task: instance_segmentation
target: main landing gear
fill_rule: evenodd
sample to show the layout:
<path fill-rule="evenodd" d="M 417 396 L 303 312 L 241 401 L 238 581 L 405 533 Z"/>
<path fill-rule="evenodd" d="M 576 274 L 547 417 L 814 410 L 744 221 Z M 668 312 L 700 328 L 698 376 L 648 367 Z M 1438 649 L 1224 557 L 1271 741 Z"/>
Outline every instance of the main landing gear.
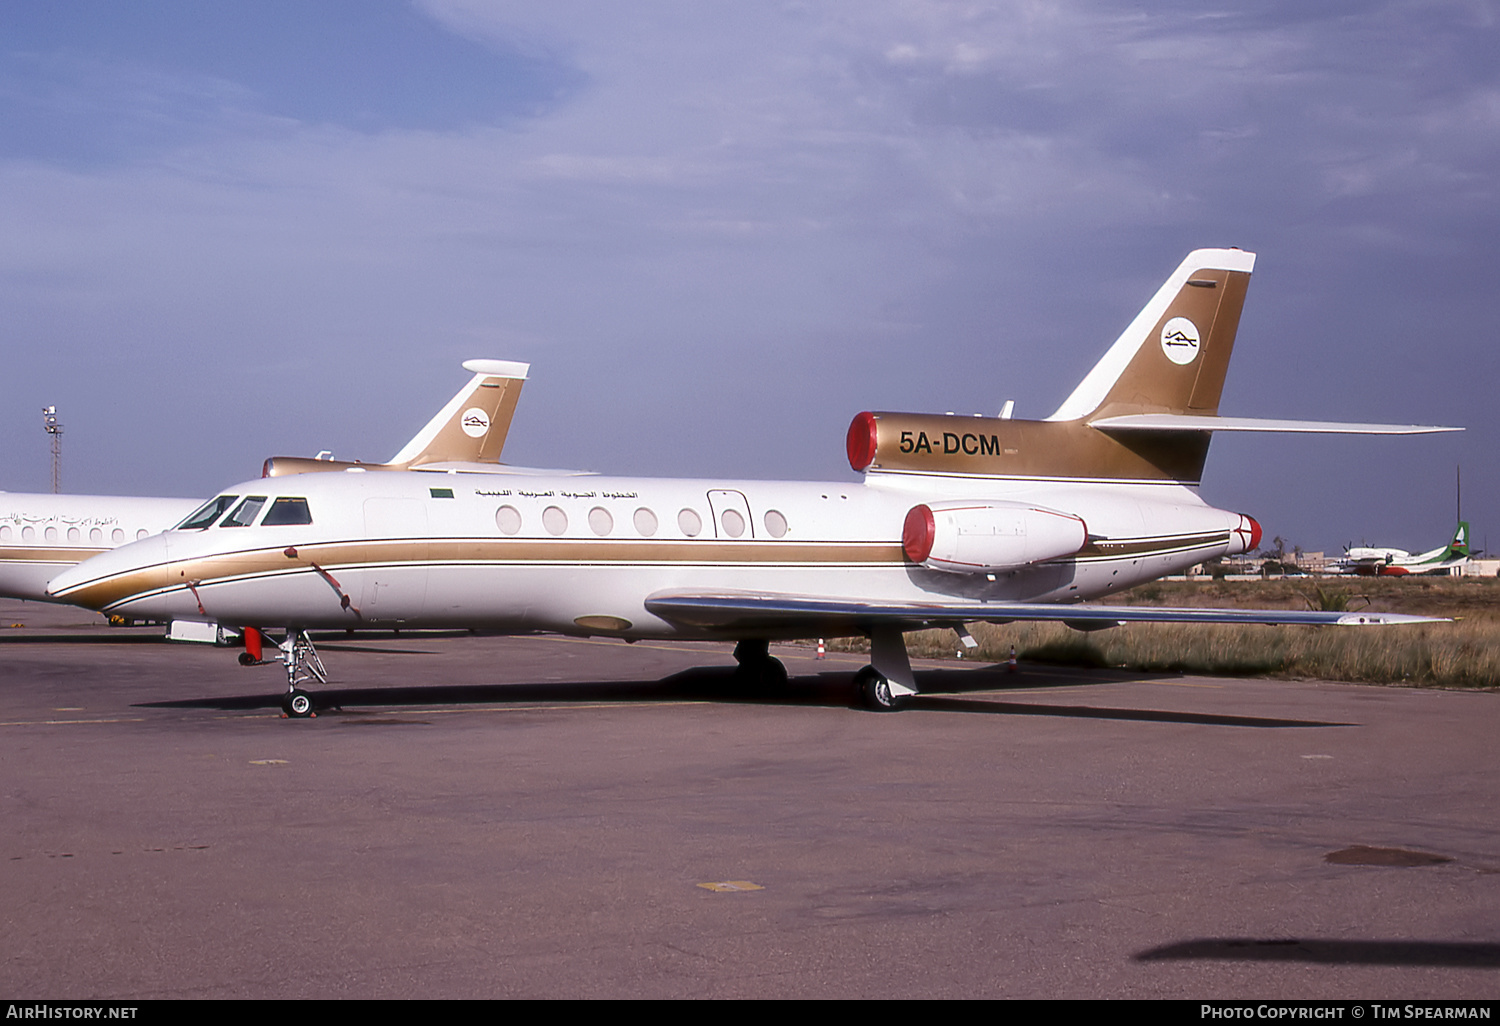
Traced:
<path fill-rule="evenodd" d="M 783 664 L 777 659 L 769 655 L 769 642 L 763 639 L 749 639 L 738 642 L 733 654 L 739 665 L 734 672 L 736 684 L 745 689 L 756 692 L 774 692 L 785 688 L 788 682 L 788 674 Z"/>
<path fill-rule="evenodd" d="M 241 664 L 249 666 L 272 662 L 283 662 L 287 677 L 287 692 L 282 701 L 283 712 L 290 718 L 308 718 L 316 716 L 316 705 L 312 695 L 301 686 L 312 683 L 324 684 L 328 681 L 327 673 L 311 641 L 304 630 L 289 629 L 284 640 L 277 647 L 277 654 L 268 660 L 262 658 L 263 633 L 253 627 L 244 631 L 246 650 L 240 657 Z"/>
<path fill-rule="evenodd" d="M 856 705 L 874 711 L 894 711 L 902 707 L 907 699 L 918 693 L 906 650 L 903 633 L 897 628 L 879 628 L 871 631 L 871 664 L 858 672 L 854 680 Z M 768 641 L 761 639 L 746 639 L 738 642 L 733 653 L 738 665 L 733 675 L 739 689 L 749 694 L 759 696 L 776 693 L 787 685 L 788 675 L 783 663 L 769 655 Z"/>
<path fill-rule="evenodd" d="M 872 711 L 897 711 L 900 707 L 901 703 L 893 693 L 890 680 L 872 666 L 866 666 L 856 674 L 854 683 L 858 702 L 865 708 Z"/>
<path fill-rule="evenodd" d="M 858 672 L 854 680 L 857 704 L 871 711 L 889 712 L 899 710 L 908 698 L 918 693 L 901 630 L 894 628 L 880 628 L 870 632 L 871 650 L 871 664 Z"/>

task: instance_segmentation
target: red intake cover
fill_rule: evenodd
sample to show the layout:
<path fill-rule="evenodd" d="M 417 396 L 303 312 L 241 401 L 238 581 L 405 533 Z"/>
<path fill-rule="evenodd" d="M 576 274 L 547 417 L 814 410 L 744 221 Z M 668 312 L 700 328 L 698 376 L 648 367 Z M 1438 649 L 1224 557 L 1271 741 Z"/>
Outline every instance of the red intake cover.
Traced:
<path fill-rule="evenodd" d="M 871 412 L 861 412 L 854 417 L 848 430 L 846 441 L 846 449 L 851 466 L 855 471 L 862 472 L 873 463 L 877 444 L 877 420 Z"/>
<path fill-rule="evenodd" d="M 906 516 L 903 528 L 902 541 L 904 551 L 908 559 L 915 563 L 922 563 L 928 559 L 935 541 L 936 528 L 934 516 L 931 509 L 923 503 L 912 508 Z"/>

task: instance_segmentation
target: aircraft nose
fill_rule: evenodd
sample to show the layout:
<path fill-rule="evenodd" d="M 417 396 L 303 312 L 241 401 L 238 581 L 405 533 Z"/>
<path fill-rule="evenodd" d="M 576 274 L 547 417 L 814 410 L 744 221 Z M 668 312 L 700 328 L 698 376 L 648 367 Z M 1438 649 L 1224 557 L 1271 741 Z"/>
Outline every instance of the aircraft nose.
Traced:
<path fill-rule="evenodd" d="M 99 610 L 126 600 L 145 590 L 160 585 L 154 578 L 163 577 L 168 557 L 168 543 L 164 535 L 158 534 L 97 555 L 63 571 L 49 581 L 46 587 L 47 594 L 61 601 Z"/>

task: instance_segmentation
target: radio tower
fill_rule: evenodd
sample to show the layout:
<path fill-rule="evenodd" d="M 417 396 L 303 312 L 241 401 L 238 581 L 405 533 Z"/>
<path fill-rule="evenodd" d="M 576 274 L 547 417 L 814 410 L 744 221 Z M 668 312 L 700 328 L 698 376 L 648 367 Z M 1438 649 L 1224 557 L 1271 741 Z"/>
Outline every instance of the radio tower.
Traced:
<path fill-rule="evenodd" d="M 51 437 L 52 487 L 52 491 L 55 495 L 60 492 L 60 473 L 61 439 L 64 427 L 57 420 L 56 406 L 48 406 L 43 409 L 44 423 L 44 429 Z"/>

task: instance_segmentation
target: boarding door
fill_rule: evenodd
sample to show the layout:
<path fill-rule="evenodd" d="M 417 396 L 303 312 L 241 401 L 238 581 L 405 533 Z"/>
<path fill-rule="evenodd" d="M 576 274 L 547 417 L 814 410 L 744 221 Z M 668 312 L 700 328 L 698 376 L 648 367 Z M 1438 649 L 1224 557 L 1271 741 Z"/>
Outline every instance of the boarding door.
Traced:
<path fill-rule="evenodd" d="M 707 493 L 714 520 L 715 536 L 720 539 L 739 539 L 748 540 L 755 537 L 747 498 L 742 492 L 735 490 L 711 490 Z"/>

